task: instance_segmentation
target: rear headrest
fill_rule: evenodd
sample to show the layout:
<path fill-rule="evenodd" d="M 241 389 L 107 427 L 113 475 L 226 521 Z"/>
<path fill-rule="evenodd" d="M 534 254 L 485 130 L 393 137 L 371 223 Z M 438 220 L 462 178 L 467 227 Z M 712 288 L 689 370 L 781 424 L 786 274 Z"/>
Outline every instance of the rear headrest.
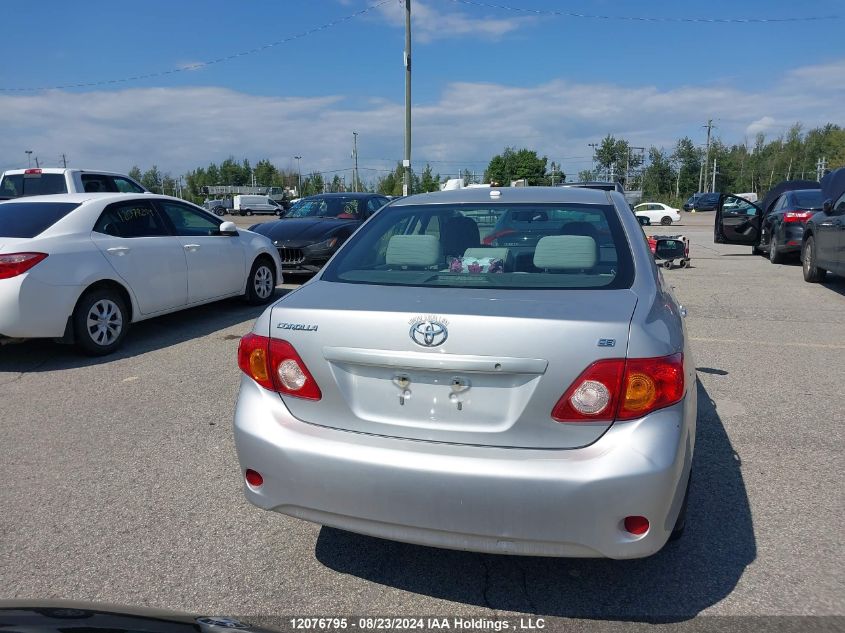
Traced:
<path fill-rule="evenodd" d="M 439 263 L 442 259 L 440 243 L 437 237 L 432 235 L 395 235 L 390 238 L 387 249 L 385 259 L 387 265 L 398 266 L 428 267 Z"/>
<path fill-rule="evenodd" d="M 592 237 L 580 235 L 559 235 L 543 237 L 538 241 L 535 251 L 533 261 L 535 267 L 548 270 L 575 270 L 592 268 L 597 262 L 597 249 L 596 242 Z"/>

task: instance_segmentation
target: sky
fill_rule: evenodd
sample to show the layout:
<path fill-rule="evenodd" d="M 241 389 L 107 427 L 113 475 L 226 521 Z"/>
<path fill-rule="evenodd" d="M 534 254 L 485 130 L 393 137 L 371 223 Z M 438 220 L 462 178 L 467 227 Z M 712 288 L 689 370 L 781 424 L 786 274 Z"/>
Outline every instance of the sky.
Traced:
<path fill-rule="evenodd" d="M 27 149 L 45 166 L 59 166 L 64 153 L 70 166 L 121 171 L 154 165 L 175 176 L 226 158 L 269 159 L 280 168 L 297 169 L 293 156 L 301 156 L 302 172 L 350 170 L 353 132 L 357 132 L 361 176 L 372 181 L 393 168 L 404 152 L 404 3 L 400 0 L 147 0 L 140 2 L 40 0 L 6 12 L 0 54 L 0 170 L 27 166 Z M 467 169 L 481 173 L 491 157 L 508 146 L 534 149 L 573 176 L 592 165 L 590 144 L 609 134 L 628 139 L 633 146 L 670 148 L 684 134 L 703 145 L 707 119 L 715 121 L 714 133 L 728 143 L 742 142 L 760 132 L 775 138 L 797 121 L 809 128 L 830 122 L 845 126 L 845 5 L 841 0 L 709 0 L 412 0 L 413 164 L 418 172 L 427 162 L 443 177 Z"/>

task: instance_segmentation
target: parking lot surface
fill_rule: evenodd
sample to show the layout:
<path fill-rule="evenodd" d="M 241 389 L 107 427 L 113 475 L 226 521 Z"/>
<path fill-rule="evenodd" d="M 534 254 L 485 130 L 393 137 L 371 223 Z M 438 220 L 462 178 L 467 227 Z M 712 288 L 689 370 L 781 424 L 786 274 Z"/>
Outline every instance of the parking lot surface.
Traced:
<path fill-rule="evenodd" d="M 634 561 L 542 559 L 483 555 L 398 544 L 321 527 L 256 509 L 245 502 L 232 437 L 232 415 L 240 377 L 236 361 L 237 343 L 261 311 L 233 299 L 137 324 L 115 356 L 98 359 L 80 358 L 73 349 L 41 340 L 5 345 L 0 354 L 0 599 L 67 598 L 249 617 L 303 615 L 463 615 L 525 613 L 608 621 L 608 630 L 619 620 L 686 619 L 698 615 L 844 615 L 842 443 L 845 436 L 845 279 L 833 277 L 823 285 L 804 283 L 798 263 L 775 265 L 743 248 L 712 243 L 713 213 L 683 214 L 680 226 L 646 228 L 648 233 L 689 235 L 693 267 L 664 272 L 684 306 L 698 373 L 698 432 L 686 534 L 653 557 Z M 240 226 L 272 218 L 237 218 Z"/>

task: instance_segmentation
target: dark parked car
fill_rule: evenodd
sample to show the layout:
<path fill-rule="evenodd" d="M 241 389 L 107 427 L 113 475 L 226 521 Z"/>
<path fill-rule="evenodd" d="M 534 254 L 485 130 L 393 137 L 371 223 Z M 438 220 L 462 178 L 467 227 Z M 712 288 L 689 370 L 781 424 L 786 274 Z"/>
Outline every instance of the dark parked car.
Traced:
<path fill-rule="evenodd" d="M 813 215 L 806 225 L 803 237 L 802 258 L 804 280 L 810 282 L 823 281 L 828 271 L 845 277 L 845 168 L 841 168 L 826 175 L 821 181 L 822 195 L 824 200 L 821 211 Z"/>
<path fill-rule="evenodd" d="M 344 241 L 373 213 L 390 201 L 385 195 L 369 193 L 327 193 L 303 198 L 294 203 L 280 220 L 253 225 L 250 230 L 269 237 L 278 249 L 285 272 L 313 273 L 319 271 Z"/>
<path fill-rule="evenodd" d="M 781 249 L 795 248 L 797 240 L 803 263 L 805 281 L 821 281 L 828 271 L 845 274 L 845 190 L 845 169 L 832 173 L 823 180 L 822 189 L 816 195 L 808 186 L 819 185 L 812 181 L 789 181 L 781 183 L 772 190 L 760 206 L 736 196 L 723 194 L 719 202 L 714 229 L 714 241 L 718 243 L 741 244 L 749 245 L 756 252 L 761 249 L 763 231 L 767 217 L 780 209 L 784 216 L 794 213 L 795 222 L 782 222 L 785 228 L 767 229 L 770 243 L 773 235 L 775 240 L 775 258 L 779 258 Z M 809 199 L 811 203 L 819 194 L 824 201 L 822 210 L 818 211 L 785 208 L 785 202 Z M 779 226 L 773 217 L 770 226 Z M 803 225 L 799 235 L 798 223 Z"/>
<path fill-rule="evenodd" d="M 823 198 L 819 183 L 814 181 L 791 181 L 782 183 L 769 192 L 760 205 L 762 215 L 760 243 L 751 248 L 758 253 L 767 253 L 771 262 L 775 264 L 781 263 L 791 254 L 799 255 L 802 249 L 803 234 L 807 221 L 817 212 L 821 210 Z M 783 186 L 796 187 L 807 186 L 803 189 L 782 190 Z"/>
<path fill-rule="evenodd" d="M 688 212 L 694 211 L 698 212 L 703 211 L 715 211 L 719 205 L 720 197 L 720 193 L 696 193 L 691 196 L 683 206 L 683 209 Z"/>

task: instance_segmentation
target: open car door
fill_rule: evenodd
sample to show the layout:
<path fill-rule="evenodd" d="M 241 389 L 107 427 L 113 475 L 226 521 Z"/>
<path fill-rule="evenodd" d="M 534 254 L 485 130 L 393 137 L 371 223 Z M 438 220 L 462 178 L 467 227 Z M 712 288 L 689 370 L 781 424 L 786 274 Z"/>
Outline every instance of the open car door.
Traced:
<path fill-rule="evenodd" d="M 714 242 L 719 243 L 750 245 L 756 245 L 760 242 L 761 225 L 763 214 L 762 208 L 751 202 L 735 195 L 721 194 L 716 213 L 714 229 Z"/>

